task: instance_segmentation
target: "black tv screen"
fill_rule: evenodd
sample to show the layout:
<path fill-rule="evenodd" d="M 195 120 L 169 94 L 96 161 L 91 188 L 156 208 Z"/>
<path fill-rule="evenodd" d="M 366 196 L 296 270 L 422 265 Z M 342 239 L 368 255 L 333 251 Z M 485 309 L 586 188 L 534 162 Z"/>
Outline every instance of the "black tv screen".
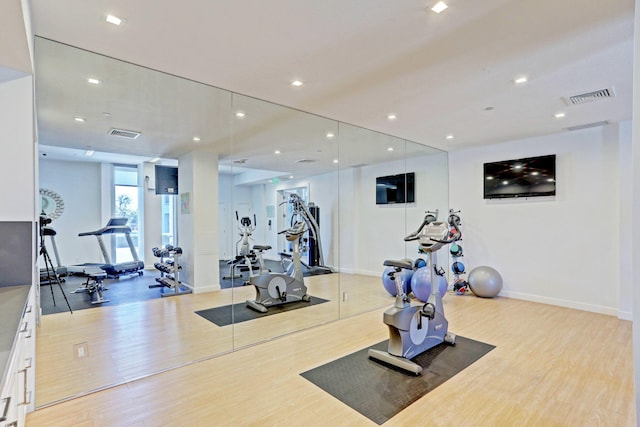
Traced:
<path fill-rule="evenodd" d="M 155 165 L 155 194 L 166 194 L 173 195 L 178 194 L 178 167 L 173 167 L 167 166 Z"/>
<path fill-rule="evenodd" d="M 376 204 L 415 203 L 415 173 L 410 173 L 393 175 L 376 178 Z"/>
<path fill-rule="evenodd" d="M 484 199 L 550 196 L 556 195 L 556 155 L 546 155 L 542 156 L 487 163 L 484 164 Z"/>

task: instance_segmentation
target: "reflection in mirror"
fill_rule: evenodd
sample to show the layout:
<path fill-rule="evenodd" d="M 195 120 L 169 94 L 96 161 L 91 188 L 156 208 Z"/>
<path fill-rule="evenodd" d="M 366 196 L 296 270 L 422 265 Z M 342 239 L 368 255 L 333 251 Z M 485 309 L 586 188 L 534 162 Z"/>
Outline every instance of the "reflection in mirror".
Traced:
<path fill-rule="evenodd" d="M 160 196 L 155 193 L 154 164 L 177 165 L 176 158 L 191 150 L 202 149 L 229 153 L 231 94 L 227 92 L 37 37 L 35 46 L 36 90 L 40 153 L 39 166 L 40 187 L 55 191 L 64 200 L 65 210 L 50 225 L 57 231 L 56 241 L 62 263 L 67 266 L 102 261 L 102 254 L 94 236 L 80 237 L 79 233 L 100 229 L 112 215 L 112 181 L 114 164 L 131 164 L 138 173 L 138 199 L 143 208 L 137 217 L 143 226 L 135 230 L 145 248 L 138 253 L 147 268 L 142 276 L 105 281 L 104 297 L 109 303 L 91 305 L 89 294 L 72 292 L 86 279 L 81 276 L 67 277 L 64 287 L 75 312 L 60 310 L 62 297 L 55 286 L 51 292 L 42 285 L 43 314 L 37 342 L 37 407 L 45 404 L 182 365 L 232 350 L 232 328 L 221 328 L 197 315 L 195 311 L 224 303 L 219 292 L 182 295 L 170 298 L 159 298 L 163 289 L 149 287 L 159 275 L 153 264 L 161 260 L 152 254 L 152 248 L 168 244 L 181 245 L 180 237 L 164 218 L 176 213 L 177 195 Z M 112 128 L 141 131 L 141 135 L 134 140 L 107 135 Z M 55 290 L 57 307 L 44 302 Z M 193 250 L 184 247 L 183 260 L 193 257 Z M 100 85 L 87 83 L 87 77 L 100 78 Z M 184 139 L 187 144 L 175 149 L 175 139 Z M 118 245 L 104 238 L 108 250 Z M 198 143 L 191 141 L 196 134 L 202 140 Z M 148 162 L 155 157 L 163 159 L 156 163 Z M 85 122 L 73 120 L 81 116 Z"/>
<path fill-rule="evenodd" d="M 39 186 L 57 192 L 65 202 L 64 213 L 53 222 L 62 261 L 74 265 L 101 258 L 96 241 L 84 240 L 77 234 L 100 228 L 112 215 L 113 165 L 133 164 L 138 172 L 138 195 L 143 207 L 137 218 L 142 227 L 136 230 L 147 271 L 141 278 L 108 281 L 107 296 L 116 296 L 118 289 L 149 289 L 147 281 L 155 283 L 155 248 L 169 243 L 183 246 L 184 282 L 195 281 L 196 259 L 220 258 L 218 265 L 205 267 L 220 271 L 219 283 L 192 283 L 197 292 L 170 298 L 135 300 L 68 312 L 45 313 L 38 336 L 37 406 L 180 366 L 295 331 L 389 305 L 390 301 L 380 282 L 383 259 L 414 257 L 415 248 L 405 245 L 402 238 L 416 227 L 427 209 L 447 210 L 447 153 L 404 140 L 190 81 L 37 37 L 35 47 L 37 118 L 40 145 Z M 376 177 L 415 172 L 415 202 L 394 205 L 376 205 Z M 178 166 L 184 190 L 173 196 L 155 195 L 154 165 Z M 308 298 L 297 310 L 288 300 L 299 288 L 285 286 L 300 270 Z M 224 325 L 219 325 L 195 312 L 224 307 Z M 121 140 L 109 134 L 112 128 L 141 132 L 135 140 Z M 246 304 L 256 300 L 267 309 L 267 316 Z M 299 223 L 305 233 L 281 233 Z M 176 231 L 163 220 L 174 212 Z M 217 179 L 218 201 L 210 189 Z M 89 76 L 101 81 L 98 85 L 86 81 Z M 204 213 L 200 209 L 205 198 L 208 206 Z M 69 294 L 69 298 L 85 298 L 80 294 Z M 278 288 L 283 281 L 287 295 Z M 207 233 L 199 233 L 205 222 Z"/>
<path fill-rule="evenodd" d="M 417 249 L 404 242 L 404 237 L 419 226 L 425 211 L 438 209 L 446 214 L 448 202 L 448 187 L 447 154 L 436 149 L 340 122 L 340 198 L 343 202 L 340 207 L 340 244 L 341 290 L 346 296 L 341 307 L 341 318 L 391 304 L 391 297 L 382 286 L 383 261 L 388 259 L 417 258 Z M 404 173 L 415 173 L 414 202 L 381 204 L 376 203 L 377 178 Z"/>
<path fill-rule="evenodd" d="M 258 269 L 254 274 L 247 273 L 233 285 L 233 297 L 238 309 L 234 314 L 234 343 L 236 348 L 337 319 L 339 315 L 339 277 L 337 273 L 337 241 L 335 234 L 338 218 L 337 170 L 338 162 L 337 123 L 331 120 L 241 95 L 233 94 L 233 155 L 220 163 L 231 168 L 232 191 L 226 196 L 220 195 L 222 203 L 231 206 L 226 215 L 227 227 L 231 228 L 237 211 L 239 218 L 247 217 L 256 224 L 251 236 L 253 245 L 269 247 L 260 254 L 268 271 Z M 298 238 L 286 232 L 294 227 L 299 222 L 306 231 Z M 242 248 L 228 240 L 229 248 L 224 252 L 238 257 Z M 283 297 L 278 284 L 286 282 L 287 297 Z M 267 315 L 259 313 L 264 309 Z"/>

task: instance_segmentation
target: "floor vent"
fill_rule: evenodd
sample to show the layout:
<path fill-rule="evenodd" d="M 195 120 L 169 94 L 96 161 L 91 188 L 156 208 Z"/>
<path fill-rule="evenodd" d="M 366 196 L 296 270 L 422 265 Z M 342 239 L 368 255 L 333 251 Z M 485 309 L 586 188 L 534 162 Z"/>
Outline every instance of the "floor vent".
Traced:
<path fill-rule="evenodd" d="M 615 92 L 613 88 L 607 88 L 603 89 L 589 92 L 568 97 L 563 99 L 567 105 L 576 105 L 584 103 L 598 100 L 606 98 L 610 98 L 615 97 Z"/>
<path fill-rule="evenodd" d="M 117 129 L 116 130 L 115 128 L 110 130 L 108 134 L 114 136 L 130 139 L 137 139 L 141 134 L 141 132 L 127 130 Z"/>
<path fill-rule="evenodd" d="M 595 127 L 604 126 L 609 124 L 609 121 L 598 121 L 600 122 L 594 122 L 570 127 L 566 128 L 571 131 L 579 130 L 589 128 Z"/>

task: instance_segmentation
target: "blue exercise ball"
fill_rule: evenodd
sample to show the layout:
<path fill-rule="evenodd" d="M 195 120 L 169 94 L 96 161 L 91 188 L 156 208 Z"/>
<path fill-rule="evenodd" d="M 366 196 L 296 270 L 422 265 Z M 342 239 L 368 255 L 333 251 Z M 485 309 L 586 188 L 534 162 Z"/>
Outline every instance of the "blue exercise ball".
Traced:
<path fill-rule="evenodd" d="M 431 294 L 431 273 L 429 267 L 422 267 L 415 271 L 411 280 L 411 289 L 415 297 L 422 302 L 426 302 Z M 441 297 L 445 297 L 448 287 L 447 280 L 445 276 L 436 274 L 436 279 Z"/>
<path fill-rule="evenodd" d="M 457 261 L 452 264 L 452 272 L 455 274 L 463 274 L 465 271 L 465 267 L 463 263 L 458 261 Z"/>
<path fill-rule="evenodd" d="M 497 296 L 502 289 L 503 285 L 503 280 L 499 272 L 493 268 L 488 266 L 481 266 L 473 269 L 468 276 L 468 281 L 470 289 L 477 297 L 490 298 Z"/>
<path fill-rule="evenodd" d="M 395 282 L 389 275 L 390 272 L 394 271 L 394 267 L 386 267 L 382 274 L 382 281 L 384 288 L 390 295 L 395 297 L 397 293 L 397 290 Z M 414 272 L 410 270 L 404 269 L 399 273 L 403 284 L 403 289 L 406 295 L 411 292 L 411 279 Z"/>

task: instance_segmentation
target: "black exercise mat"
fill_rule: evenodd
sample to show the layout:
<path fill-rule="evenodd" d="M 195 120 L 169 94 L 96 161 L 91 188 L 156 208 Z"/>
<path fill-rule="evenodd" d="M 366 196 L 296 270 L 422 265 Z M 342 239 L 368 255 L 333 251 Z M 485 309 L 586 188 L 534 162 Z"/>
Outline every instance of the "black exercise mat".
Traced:
<path fill-rule="evenodd" d="M 305 378 L 350 407 L 380 425 L 387 421 L 414 402 L 470 365 L 496 347 L 457 335 L 454 347 L 444 343 L 426 351 L 412 360 L 421 365 L 424 369 L 419 377 L 368 358 L 368 348 L 366 348 L 301 374 Z M 375 349 L 386 350 L 388 345 L 388 339 L 371 347 Z"/>
<path fill-rule="evenodd" d="M 119 279 L 105 279 L 102 286 L 106 289 L 103 293 L 103 298 L 110 301 L 99 304 L 90 303 L 96 297 L 86 292 L 72 293 L 76 289 L 81 288 L 88 278 L 81 276 L 66 276 L 59 286 L 56 282 L 40 286 L 41 307 L 43 315 L 65 312 L 70 312 L 63 296 L 66 296 L 73 311 L 94 308 L 104 306 L 110 306 L 149 300 L 161 297 L 164 288 L 149 288 L 149 285 L 156 284 L 155 278 L 160 274 L 155 272 L 145 272 L 141 277 L 137 274 Z"/>
<path fill-rule="evenodd" d="M 233 322 L 238 323 L 285 312 L 328 302 L 328 300 L 311 296 L 311 300 L 307 302 L 302 301 L 289 303 L 277 306 L 271 306 L 266 313 L 261 313 L 247 307 L 245 302 L 197 311 L 195 313 L 219 326 L 225 326 L 229 325 Z"/>

